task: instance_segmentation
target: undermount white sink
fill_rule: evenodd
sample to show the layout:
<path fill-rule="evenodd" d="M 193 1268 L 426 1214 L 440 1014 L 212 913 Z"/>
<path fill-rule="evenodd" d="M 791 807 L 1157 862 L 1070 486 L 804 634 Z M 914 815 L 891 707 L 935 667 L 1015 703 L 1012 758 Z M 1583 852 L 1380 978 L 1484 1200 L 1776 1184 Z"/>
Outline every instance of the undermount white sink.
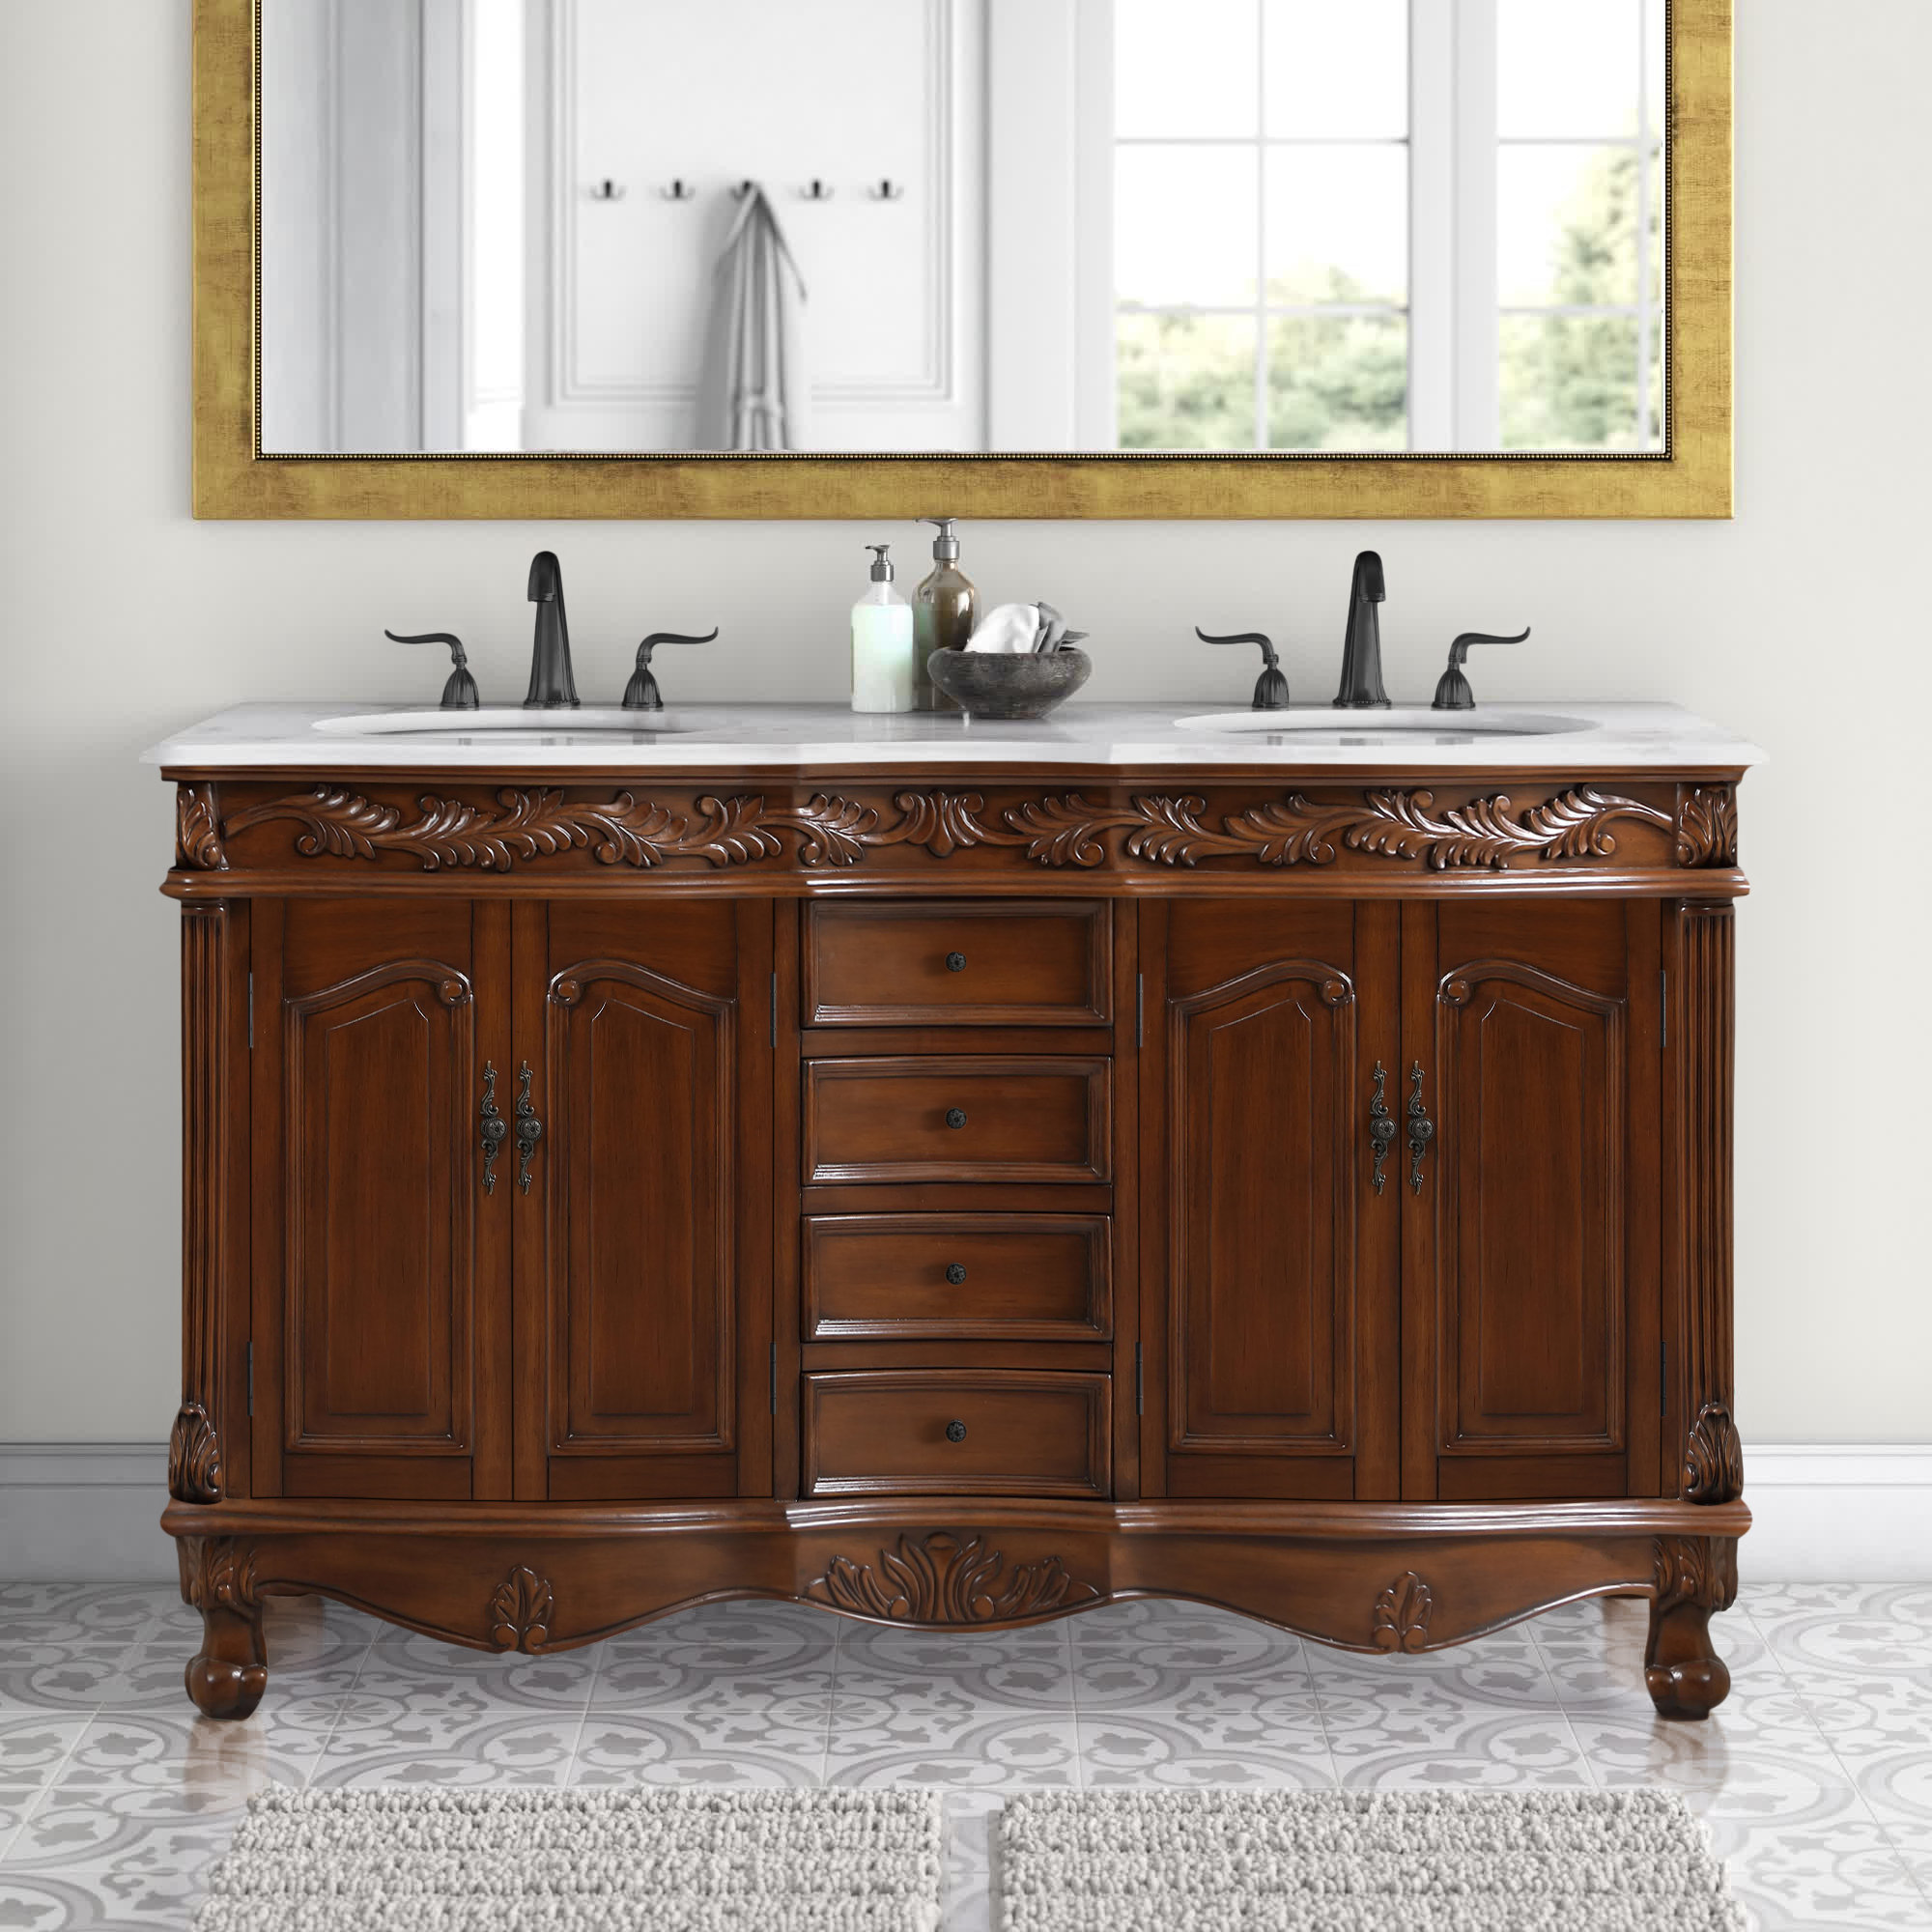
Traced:
<path fill-rule="evenodd" d="M 348 714 L 315 721 L 312 729 L 327 736 L 347 738 L 422 734 L 471 736 L 482 734 L 519 734 L 550 737 L 590 734 L 617 734 L 633 737 L 693 732 L 717 722 L 690 712 L 630 710 L 612 707 L 587 707 L 530 710 L 520 707 L 484 707 L 470 712 L 426 708 L 391 712 Z"/>
<path fill-rule="evenodd" d="M 1305 707 L 1281 711 L 1242 711 L 1180 716 L 1174 721 L 1178 728 L 1218 735 L 1266 736 L 1307 742 L 1373 744 L 1390 738 L 1425 738 L 1451 743 L 1471 738 L 1565 735 L 1597 729 L 1595 722 L 1570 716 L 1481 708 L 1464 712 L 1436 711 L 1427 707 L 1395 707 L 1379 710 L 1339 711 L 1331 707 Z"/>

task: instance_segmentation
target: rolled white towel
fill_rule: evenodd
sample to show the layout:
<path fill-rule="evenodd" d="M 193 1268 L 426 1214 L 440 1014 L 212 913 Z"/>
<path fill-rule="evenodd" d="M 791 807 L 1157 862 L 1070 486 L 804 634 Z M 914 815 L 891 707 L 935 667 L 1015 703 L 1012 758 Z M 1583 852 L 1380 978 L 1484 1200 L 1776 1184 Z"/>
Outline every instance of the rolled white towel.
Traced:
<path fill-rule="evenodd" d="M 987 611 L 974 630 L 965 648 L 969 651 L 995 654 L 1032 654 L 1042 623 L 1038 608 L 1034 604 L 1017 604 L 1000 605 Z"/>

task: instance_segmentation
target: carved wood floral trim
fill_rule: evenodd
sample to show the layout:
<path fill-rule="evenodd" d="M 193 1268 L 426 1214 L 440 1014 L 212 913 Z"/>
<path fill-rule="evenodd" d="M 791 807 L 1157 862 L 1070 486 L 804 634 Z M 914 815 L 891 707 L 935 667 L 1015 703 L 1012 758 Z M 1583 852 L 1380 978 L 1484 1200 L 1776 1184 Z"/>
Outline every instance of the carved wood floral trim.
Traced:
<path fill-rule="evenodd" d="M 212 785 L 185 783 L 177 788 L 177 842 L 182 866 L 193 869 L 227 870 L 221 826 Z"/>
<path fill-rule="evenodd" d="M 1267 867 L 1330 866 L 1344 848 L 1373 857 L 1424 863 L 1432 869 L 1506 869 L 1517 860 L 1559 861 L 1613 857 L 1617 824 L 1646 824 L 1680 834 L 1680 821 L 1656 807 L 1582 784 L 1518 811 L 1506 792 L 1438 810 L 1430 790 L 1370 790 L 1348 802 L 1315 803 L 1295 792 L 1210 822 L 1201 795 L 1138 795 L 1122 807 L 1089 801 L 1077 792 L 1035 799 L 989 814 L 980 793 L 896 793 L 889 812 L 866 802 L 817 793 L 801 805 L 768 805 L 761 796 L 699 796 L 689 812 L 623 792 L 606 802 L 567 801 L 560 788 L 501 789 L 494 807 L 424 794 L 414 814 L 349 790 L 321 786 L 244 809 L 226 821 L 213 842 L 266 823 L 290 820 L 301 827 L 294 845 L 300 857 L 372 860 L 390 852 L 415 857 L 426 871 L 459 867 L 494 871 L 576 849 L 606 865 L 650 868 L 680 858 L 729 868 L 778 858 L 793 845 L 802 866 L 852 866 L 869 850 L 907 844 L 942 858 L 974 846 L 1013 848 L 1043 867 L 1095 867 L 1115 849 L 1127 860 L 1173 868 L 1218 857 L 1245 857 Z"/>
<path fill-rule="evenodd" d="M 1688 867 L 1731 867 L 1737 865 L 1739 848 L 1738 819 L 1735 793 L 1729 786 L 1693 787 L 1680 800 L 1675 849 L 1676 864 Z"/>
<path fill-rule="evenodd" d="M 526 1565 L 515 1567 L 492 1596 L 490 1640 L 502 1651 L 521 1650 L 533 1655 L 544 1651 L 550 1639 L 550 1624 L 554 1614 L 554 1593 L 549 1581 Z"/>
<path fill-rule="evenodd" d="M 183 1537 L 177 1542 L 183 1599 L 198 1610 L 223 1609 L 250 1615 L 259 1607 L 254 1550 L 236 1537 Z"/>
<path fill-rule="evenodd" d="M 1734 1602 L 1737 1588 L 1737 1543 L 1735 1538 L 1660 1537 L 1656 1545 L 1654 1617 L 1688 1605 L 1710 1611 L 1727 1610 Z"/>
<path fill-rule="evenodd" d="M 213 1504 L 222 1500 L 222 1473 L 218 1436 L 207 1409 L 197 1401 L 187 1400 L 180 1407 L 169 1437 L 168 1487 L 171 1497 L 186 1503 Z"/>
<path fill-rule="evenodd" d="M 1098 1601 L 1103 1592 L 1067 1575 L 1060 1556 L 1048 1555 L 1032 1564 L 1007 1567 L 1002 1552 L 987 1548 L 982 1538 L 939 1531 L 901 1536 L 894 1548 L 879 1550 L 875 1566 L 836 1555 L 804 1595 L 838 1609 L 885 1621 L 940 1625 L 970 1625 L 1017 1620 L 1073 1605 Z"/>
<path fill-rule="evenodd" d="M 1740 1498 L 1744 1484 L 1743 1457 L 1740 1435 L 1726 1405 L 1713 1400 L 1703 1405 L 1687 1437 L 1682 1494 L 1686 1500 L 1702 1504 L 1727 1503 Z"/>
<path fill-rule="evenodd" d="M 1375 1649 L 1384 1652 L 1417 1652 L 1426 1647 L 1433 1599 L 1431 1591 L 1418 1574 L 1407 1571 L 1377 1597 L 1372 1617 L 1371 1641 Z"/>

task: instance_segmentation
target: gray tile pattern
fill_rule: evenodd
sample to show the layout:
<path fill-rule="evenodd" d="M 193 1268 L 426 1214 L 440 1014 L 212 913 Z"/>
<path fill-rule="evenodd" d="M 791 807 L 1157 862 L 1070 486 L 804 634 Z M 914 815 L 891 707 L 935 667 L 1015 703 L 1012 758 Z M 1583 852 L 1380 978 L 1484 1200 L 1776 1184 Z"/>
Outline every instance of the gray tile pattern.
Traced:
<path fill-rule="evenodd" d="M 1457 1651 L 1385 1659 L 1339 1654 L 1212 1609 L 1164 1600 L 1117 1605 L 1024 1633 L 964 1636 L 862 1626 L 794 1605 L 749 1602 L 690 1611 L 582 1653 L 509 1660 L 446 1646 L 314 1600 L 270 1604 L 270 1690 L 256 1718 L 239 1726 L 198 1720 L 180 1688 L 196 1620 L 163 1588 L 0 1585 L 0 1928 L 184 1928 L 249 1794 L 267 1784 L 713 1782 L 750 1786 L 937 1784 L 949 1791 L 949 1932 L 984 1932 L 994 1913 L 989 1821 L 1008 1792 L 1044 1788 L 1260 1786 L 1380 1789 L 1667 1786 L 1703 1817 L 1759 1930 L 1932 1927 L 1932 1586 L 1752 1586 L 1719 1628 L 1735 1689 L 1707 1725 L 1657 1721 L 1639 1682 L 1645 1608 L 1638 1601 L 1576 1605 Z"/>

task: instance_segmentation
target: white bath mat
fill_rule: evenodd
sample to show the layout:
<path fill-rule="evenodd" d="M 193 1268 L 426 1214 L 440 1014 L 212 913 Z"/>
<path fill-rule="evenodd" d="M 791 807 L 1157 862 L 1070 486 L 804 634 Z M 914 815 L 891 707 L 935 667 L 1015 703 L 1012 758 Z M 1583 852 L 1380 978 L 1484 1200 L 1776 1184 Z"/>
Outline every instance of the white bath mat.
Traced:
<path fill-rule="evenodd" d="M 1006 1932 L 1742 1932 L 1746 1923 L 1698 1826 L 1677 1796 L 1656 1792 L 1398 1793 L 1190 1791 L 1147 1793 L 1028 1794 L 1008 1800 L 1001 1823 L 997 1878 Z"/>
<path fill-rule="evenodd" d="M 578 1791 L 384 1790 L 344 1792 L 270 1789 L 254 1799 L 195 1921 L 196 1932 L 936 1932 L 942 1870 L 942 1801 L 936 1791 L 731 1791 L 635 1788 Z"/>

